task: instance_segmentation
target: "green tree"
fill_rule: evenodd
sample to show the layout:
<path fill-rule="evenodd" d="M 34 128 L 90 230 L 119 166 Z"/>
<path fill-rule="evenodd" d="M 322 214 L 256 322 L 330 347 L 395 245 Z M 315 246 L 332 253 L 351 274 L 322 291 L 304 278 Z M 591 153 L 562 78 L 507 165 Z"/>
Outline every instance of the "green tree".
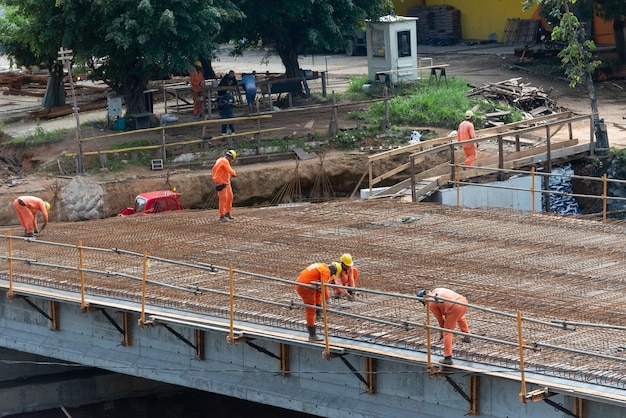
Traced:
<path fill-rule="evenodd" d="M 235 40 L 239 49 L 261 44 L 273 47 L 283 63 L 288 78 L 300 77 L 298 53 L 310 53 L 319 49 L 330 50 L 344 49 L 342 31 L 363 25 L 366 19 L 379 17 L 388 14 L 394 9 L 390 0 L 319 0 L 313 1 L 291 0 L 268 0 L 261 2 L 257 0 L 233 0 L 245 16 L 239 21 L 225 28 L 224 35 L 229 39 Z"/>
<path fill-rule="evenodd" d="M 102 80 L 118 94 L 125 96 L 128 113 L 139 113 L 147 111 L 142 94 L 150 80 L 168 75 L 172 72 L 187 72 L 192 62 L 202 57 L 210 57 L 215 45 L 214 38 L 224 23 L 241 16 L 231 0 L 188 0 L 183 2 L 174 0 L 8 0 L 4 4 L 15 6 L 18 14 L 23 17 L 22 31 L 32 30 L 32 39 L 26 38 L 27 44 L 36 61 L 42 59 L 41 51 L 58 51 L 60 45 L 73 50 L 76 58 L 90 65 L 93 79 Z"/>
<path fill-rule="evenodd" d="M 593 120 L 596 137 L 596 148 L 601 149 L 608 149 L 609 145 L 606 131 L 600 121 L 598 113 L 597 101 L 592 74 L 600 62 L 592 60 L 592 50 L 595 49 L 595 44 L 587 38 L 584 26 L 571 8 L 576 4 L 577 0 L 526 0 L 523 4 L 523 8 L 527 9 L 537 4 L 541 5 L 543 12 L 559 21 L 558 25 L 553 25 L 552 40 L 561 41 L 567 44 L 558 54 L 572 87 L 585 82 L 588 89 Z"/>
<path fill-rule="evenodd" d="M 43 108 L 65 105 L 64 78 L 64 71 L 62 65 L 57 59 L 58 51 L 64 40 L 63 35 L 63 26 L 59 24 L 58 14 L 60 10 L 55 4 L 55 0 L 7 1 L 0 3 L 6 5 L 5 14 L 0 20 L 0 42 L 5 54 L 21 66 L 38 66 L 48 70 L 51 76 L 48 82 L 48 87 L 42 103 Z M 21 3 L 21 7 L 11 7 L 11 5 Z"/>

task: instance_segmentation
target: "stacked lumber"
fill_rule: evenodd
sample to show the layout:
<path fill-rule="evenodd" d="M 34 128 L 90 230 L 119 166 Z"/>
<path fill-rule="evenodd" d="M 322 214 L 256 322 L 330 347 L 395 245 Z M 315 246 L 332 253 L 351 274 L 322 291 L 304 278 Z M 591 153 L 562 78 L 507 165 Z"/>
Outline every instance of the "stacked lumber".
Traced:
<path fill-rule="evenodd" d="M 5 95 L 43 96 L 47 84 L 48 76 L 23 74 L 14 72 L 5 72 L 0 74 L 0 87 Z"/>
<path fill-rule="evenodd" d="M 453 44 L 462 39 L 460 11 L 451 6 L 441 5 L 436 6 L 415 6 L 410 8 L 406 14 L 410 17 L 418 17 L 417 25 L 418 33 L 418 42 L 424 44 L 436 45 L 447 44 Z"/>
<path fill-rule="evenodd" d="M 488 100 L 496 102 L 502 102 L 533 116 L 556 113 L 560 111 L 555 100 L 549 97 L 549 92 L 544 91 L 541 87 L 531 87 L 529 83 L 520 83 L 521 78 L 513 78 L 508 80 L 492 83 L 485 83 L 483 86 L 475 88 L 467 93 L 468 97 L 481 96 Z"/>

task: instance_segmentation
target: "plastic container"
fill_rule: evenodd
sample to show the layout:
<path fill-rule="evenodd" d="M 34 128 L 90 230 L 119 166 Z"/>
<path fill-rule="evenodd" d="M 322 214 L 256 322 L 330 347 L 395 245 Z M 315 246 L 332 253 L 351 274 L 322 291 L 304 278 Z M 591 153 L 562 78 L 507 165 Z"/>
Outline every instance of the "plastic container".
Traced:
<path fill-rule="evenodd" d="M 118 131 L 122 131 L 126 129 L 127 126 L 126 119 L 121 118 L 114 120 L 114 129 Z"/>

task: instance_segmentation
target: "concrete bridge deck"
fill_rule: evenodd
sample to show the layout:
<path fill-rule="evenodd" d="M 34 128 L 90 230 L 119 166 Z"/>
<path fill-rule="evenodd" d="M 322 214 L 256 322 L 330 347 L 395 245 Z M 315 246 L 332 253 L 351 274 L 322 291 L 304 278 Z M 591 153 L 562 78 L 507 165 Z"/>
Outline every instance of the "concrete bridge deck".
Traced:
<path fill-rule="evenodd" d="M 213 211 L 190 211 L 72 223 L 53 223 L 35 240 L 24 240 L 18 227 L 1 229 L 0 234 L 12 233 L 16 238 L 0 240 L 2 260 L 0 289 L 60 301 L 81 303 L 81 273 L 85 288 L 84 306 L 112 306 L 117 309 L 139 312 L 145 283 L 145 319 L 228 330 L 232 324 L 234 336 L 255 336 L 307 345 L 303 307 L 292 285 L 300 270 L 311 263 L 336 261 L 343 252 L 351 253 L 360 271 L 359 282 L 360 294 L 355 302 L 331 301 L 326 315 L 331 352 L 357 350 L 379 358 L 389 357 L 411 362 L 427 361 L 426 311 L 413 295 L 422 288 L 449 287 L 467 296 L 471 306 L 467 315 L 473 337 L 472 344 L 464 344 L 455 336 L 455 368 L 462 371 L 520 378 L 520 358 L 516 312 L 522 311 L 525 369 L 539 382 L 607 403 L 626 405 L 626 356 L 623 321 L 626 316 L 624 269 L 626 258 L 625 225 L 493 209 L 464 209 L 424 203 L 417 204 L 383 201 L 338 201 L 320 204 L 236 210 L 236 221 L 221 224 Z M 432 343 L 432 361 L 437 361 L 444 347 L 437 340 Z M 231 306 L 229 265 L 234 269 L 233 283 L 236 295 Z"/>

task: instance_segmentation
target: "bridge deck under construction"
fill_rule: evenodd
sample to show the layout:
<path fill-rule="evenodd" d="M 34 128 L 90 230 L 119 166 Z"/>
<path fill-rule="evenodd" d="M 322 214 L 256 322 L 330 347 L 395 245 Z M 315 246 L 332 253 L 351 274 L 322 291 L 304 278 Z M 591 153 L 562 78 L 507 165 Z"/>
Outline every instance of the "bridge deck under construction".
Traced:
<path fill-rule="evenodd" d="M 304 309 L 292 283 L 300 271 L 311 263 L 337 261 L 343 252 L 351 253 L 360 272 L 357 301 L 331 300 L 327 317 L 330 335 L 378 345 L 426 351 L 425 310 L 414 297 L 417 290 L 445 286 L 465 295 L 472 306 L 466 315 L 474 338 L 468 345 L 455 336 L 454 359 L 516 370 L 519 366 L 517 311 L 530 321 L 523 324 L 524 345 L 535 349 L 525 349 L 525 369 L 575 382 L 622 390 L 626 384 L 626 280 L 626 223 L 609 223 L 497 209 L 466 209 L 426 203 L 415 204 L 388 200 L 374 201 L 346 201 L 267 208 L 236 209 L 234 222 L 219 222 L 215 211 L 189 211 L 71 223 L 52 223 L 36 240 L 0 239 L 4 288 L 10 270 L 6 259 L 11 258 L 13 285 L 27 284 L 78 292 L 81 275 L 64 267 L 82 268 L 86 293 L 132 302 L 141 301 L 143 254 L 149 255 L 147 301 L 150 306 L 174 308 L 228 319 L 229 313 L 229 271 L 223 267 L 234 267 L 235 320 L 305 333 Z M 3 234 L 23 235 L 18 227 L 0 229 Z M 442 356 L 443 346 L 435 339 L 432 354 Z M 87 248 L 79 259 L 78 243 Z"/>

